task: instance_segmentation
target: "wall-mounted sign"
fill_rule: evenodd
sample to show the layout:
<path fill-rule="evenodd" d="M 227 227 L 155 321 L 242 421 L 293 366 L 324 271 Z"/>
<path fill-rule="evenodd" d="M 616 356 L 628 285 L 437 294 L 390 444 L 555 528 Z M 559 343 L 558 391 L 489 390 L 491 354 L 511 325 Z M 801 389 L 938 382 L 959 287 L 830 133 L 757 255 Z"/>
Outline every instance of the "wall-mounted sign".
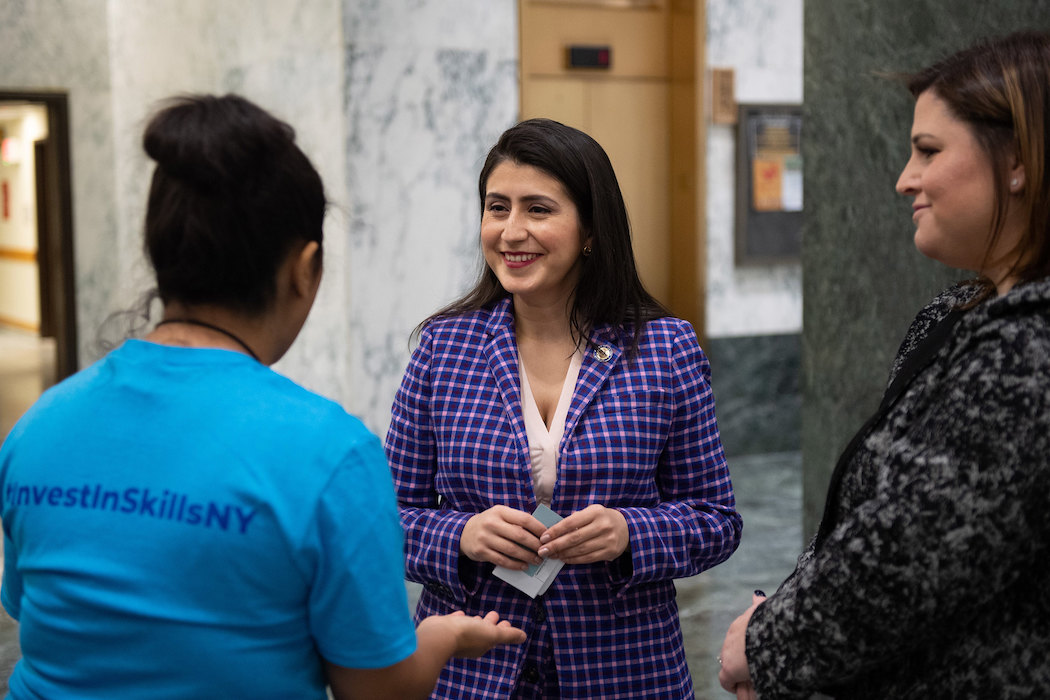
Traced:
<path fill-rule="evenodd" d="M 763 264 L 797 260 L 801 251 L 801 233 L 803 204 L 801 134 L 802 114 L 800 105 L 752 105 L 739 106 L 736 167 L 736 264 Z"/>

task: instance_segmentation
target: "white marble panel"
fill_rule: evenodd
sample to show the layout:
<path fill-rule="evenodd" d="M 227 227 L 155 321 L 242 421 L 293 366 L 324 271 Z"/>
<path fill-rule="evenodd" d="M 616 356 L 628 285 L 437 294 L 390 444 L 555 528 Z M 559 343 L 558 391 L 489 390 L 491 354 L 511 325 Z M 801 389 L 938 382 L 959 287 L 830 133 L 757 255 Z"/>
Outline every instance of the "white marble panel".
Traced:
<path fill-rule="evenodd" d="M 734 239 L 735 127 L 708 124 L 707 141 L 707 262 L 706 321 L 708 337 L 741 336 L 800 332 L 802 323 L 801 263 L 756 267 L 737 267 L 734 261 Z M 736 99 L 742 103 L 800 103 L 802 99 L 802 0 L 707 0 L 707 60 L 709 66 L 734 68 Z"/>
<path fill-rule="evenodd" d="M 348 312 L 346 196 L 344 86 L 344 48 L 341 19 L 342 11 L 340 0 L 266 0 L 264 9 L 256 0 L 240 0 L 234 3 L 223 2 L 219 25 L 225 39 L 218 63 L 223 67 L 219 91 L 242 94 L 291 124 L 296 131 L 298 144 L 314 164 L 323 179 L 331 209 L 325 225 L 325 273 L 314 309 L 295 344 L 275 368 L 307 387 L 346 405 L 353 394 L 347 357 Z"/>
<path fill-rule="evenodd" d="M 216 82 L 217 70 L 213 48 L 218 37 L 210 8 L 203 1 L 155 0 L 149 3 L 111 3 L 109 12 L 112 95 L 112 124 L 115 159 L 116 217 L 112 254 L 122 275 L 111 282 L 112 311 L 134 308 L 145 293 L 156 285 L 142 249 L 142 227 L 152 166 L 142 149 L 142 133 L 150 115 L 162 99 L 177 93 L 210 91 Z M 106 338 L 116 342 L 127 329 L 119 325 L 105 329 Z"/>
<path fill-rule="evenodd" d="M 378 432 L 383 433 L 389 420 L 389 407 L 409 356 L 411 331 L 422 319 L 467 289 L 480 265 L 477 238 L 480 213 L 476 181 L 484 155 L 502 131 L 516 121 L 518 109 L 516 3 L 512 0 L 400 0 L 392 2 L 346 2 L 347 160 L 350 231 L 350 356 L 353 393 L 348 406 Z"/>
<path fill-rule="evenodd" d="M 348 42 L 387 46 L 393 48 L 410 46 L 477 48 L 517 55 L 517 0 L 344 0 L 344 14 L 345 32 Z"/>
<path fill-rule="evenodd" d="M 205 0 L 154 0 L 149 3 L 118 3 L 112 8 L 115 123 L 118 153 L 123 269 L 128 272 L 129 299 L 150 286 L 151 278 L 140 251 L 141 224 L 152 165 L 142 152 L 140 136 L 146 120 L 160 99 L 184 92 L 239 93 L 293 125 L 297 132 L 297 141 L 318 168 L 338 215 L 341 194 L 345 189 L 344 160 L 341 155 L 342 133 L 343 50 L 339 0 L 225 0 L 221 4 Z M 338 339 L 346 335 L 345 291 L 346 227 L 337 214 L 326 222 L 326 274 L 315 308 L 297 343 L 275 368 L 314 390 L 341 401 L 348 395 L 347 364 Z"/>

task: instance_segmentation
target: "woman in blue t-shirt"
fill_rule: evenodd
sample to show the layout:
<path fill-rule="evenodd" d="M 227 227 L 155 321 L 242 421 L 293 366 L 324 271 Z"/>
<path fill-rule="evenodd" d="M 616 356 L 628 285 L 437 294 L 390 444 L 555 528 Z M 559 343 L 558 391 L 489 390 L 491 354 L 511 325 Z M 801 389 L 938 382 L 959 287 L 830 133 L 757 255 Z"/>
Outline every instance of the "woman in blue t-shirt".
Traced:
<path fill-rule="evenodd" d="M 155 272 L 164 317 L 143 340 L 128 340 L 106 357 L 45 393 L 11 432 L 0 453 L 4 562 L 2 604 L 19 623 L 22 657 L 9 680 L 11 697 L 116 698 L 264 697 L 325 698 L 327 685 L 335 698 L 426 697 L 449 657 L 481 655 L 497 644 L 521 643 L 525 634 L 491 613 L 482 618 L 457 614 L 429 617 L 413 628 L 404 585 L 403 544 L 390 474 L 379 440 L 340 407 L 268 369 L 293 343 L 311 308 L 321 279 L 322 225 L 327 205 L 320 176 L 294 142 L 293 129 L 241 97 L 187 96 L 172 101 L 154 116 L 145 131 L 144 148 L 155 163 L 145 223 L 145 248 Z"/>

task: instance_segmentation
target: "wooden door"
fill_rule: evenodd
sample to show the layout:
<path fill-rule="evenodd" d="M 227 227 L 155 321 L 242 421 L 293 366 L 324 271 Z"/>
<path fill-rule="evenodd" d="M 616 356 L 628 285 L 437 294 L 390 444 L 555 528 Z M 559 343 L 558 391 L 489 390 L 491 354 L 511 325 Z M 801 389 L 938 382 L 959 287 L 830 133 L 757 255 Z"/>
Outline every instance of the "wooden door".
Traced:
<path fill-rule="evenodd" d="M 615 168 L 631 220 L 636 261 L 645 287 L 676 314 L 692 322 L 699 336 L 703 333 L 702 195 L 700 119 L 698 58 L 704 20 L 702 0 L 520 0 L 521 118 L 549 117 L 588 132 L 605 148 Z M 607 47 L 610 59 L 608 68 L 581 68 L 568 65 L 568 48 L 573 46 Z"/>

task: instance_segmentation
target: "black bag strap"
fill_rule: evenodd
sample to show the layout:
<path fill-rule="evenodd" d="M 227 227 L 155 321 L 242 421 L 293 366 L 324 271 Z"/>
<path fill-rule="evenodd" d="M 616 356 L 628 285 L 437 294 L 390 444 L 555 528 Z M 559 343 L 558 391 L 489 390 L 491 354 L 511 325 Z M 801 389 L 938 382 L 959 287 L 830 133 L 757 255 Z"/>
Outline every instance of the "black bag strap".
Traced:
<path fill-rule="evenodd" d="M 875 424 L 882 420 L 886 414 L 920 371 L 927 366 L 941 347 L 949 338 L 953 329 L 965 312 L 961 309 L 952 309 L 928 334 L 905 360 L 898 373 L 885 392 L 879 407 L 854 436 L 838 459 L 830 480 L 823 514 L 816 538 L 816 545 L 821 544 L 828 535 L 835 523 L 837 498 L 846 467 L 859 448 L 861 443 Z"/>

